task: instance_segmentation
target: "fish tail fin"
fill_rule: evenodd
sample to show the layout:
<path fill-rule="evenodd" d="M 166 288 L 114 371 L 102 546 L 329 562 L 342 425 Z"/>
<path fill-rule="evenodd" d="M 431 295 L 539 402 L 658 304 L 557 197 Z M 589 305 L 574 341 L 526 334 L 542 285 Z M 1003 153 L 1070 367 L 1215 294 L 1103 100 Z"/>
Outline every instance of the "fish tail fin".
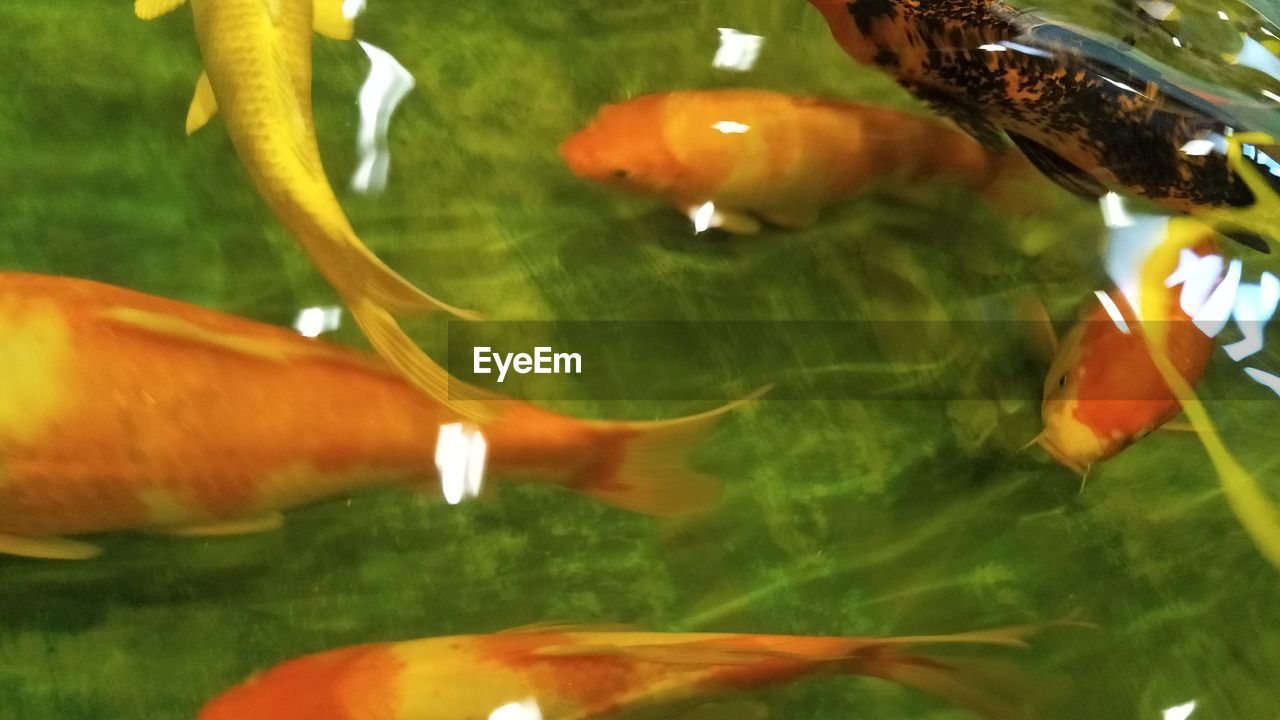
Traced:
<path fill-rule="evenodd" d="M 700 414 L 675 419 L 647 422 L 616 422 L 594 421 L 587 424 L 597 432 L 595 457 L 573 479 L 573 488 L 613 506 L 652 515 L 670 516 L 694 513 L 711 508 L 721 496 L 721 482 L 716 478 L 688 467 L 688 457 L 701 439 L 723 416 L 742 407 L 769 391 L 767 386 L 740 399 Z"/>
<path fill-rule="evenodd" d="M 443 311 L 461 319 L 478 320 L 481 316 L 476 312 L 448 304 L 424 292 L 388 266 L 359 240 L 353 236 L 347 244 L 347 257 L 343 258 L 342 273 L 339 277 L 350 277 L 338 290 L 344 294 L 358 294 L 396 314 L 418 314 L 437 311 Z"/>
<path fill-rule="evenodd" d="M 948 635 L 878 639 L 856 638 L 849 639 L 855 645 L 839 667 L 850 674 L 875 677 L 913 688 L 969 710 L 991 720 L 1019 720 L 1028 716 L 1024 707 L 1037 695 L 1031 684 L 1009 665 L 998 661 L 949 656 L 915 651 L 916 646 L 949 644 L 1025 648 L 1027 637 L 1038 630 L 1038 626 L 1018 626 Z"/>
<path fill-rule="evenodd" d="M 493 398 L 470 386 L 451 377 L 446 369 L 430 358 L 403 330 L 385 307 L 366 296 L 345 300 L 352 316 L 379 356 L 422 392 L 460 418 L 483 424 L 495 420 L 499 410 Z"/>

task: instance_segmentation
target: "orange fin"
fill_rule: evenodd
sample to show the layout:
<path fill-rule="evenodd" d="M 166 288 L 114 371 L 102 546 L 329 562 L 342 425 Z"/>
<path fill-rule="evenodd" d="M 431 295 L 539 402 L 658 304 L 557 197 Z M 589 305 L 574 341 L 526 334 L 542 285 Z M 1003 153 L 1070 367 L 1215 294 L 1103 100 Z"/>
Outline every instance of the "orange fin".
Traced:
<path fill-rule="evenodd" d="M 687 458 L 703 435 L 723 416 L 755 400 L 769 390 L 771 386 L 756 391 L 743 398 L 707 412 L 682 418 L 648 422 L 616 422 L 594 421 L 586 423 L 602 433 L 602 453 L 617 453 L 620 447 L 621 459 L 587 468 L 586 477 L 573 487 L 605 503 L 632 511 L 661 516 L 681 515 L 706 510 L 718 502 L 722 486 L 718 479 L 687 467 Z"/>

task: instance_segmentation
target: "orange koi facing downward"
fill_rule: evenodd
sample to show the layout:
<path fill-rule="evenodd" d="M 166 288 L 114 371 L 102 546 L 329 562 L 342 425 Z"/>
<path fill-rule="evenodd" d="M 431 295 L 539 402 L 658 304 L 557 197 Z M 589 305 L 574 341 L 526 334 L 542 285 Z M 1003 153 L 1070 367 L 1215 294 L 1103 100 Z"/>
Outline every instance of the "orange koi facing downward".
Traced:
<path fill-rule="evenodd" d="M 1148 302 L 1141 322 L 1120 291 L 1108 293 L 1113 308 L 1109 309 L 1100 298 L 1065 337 L 1045 379 L 1042 413 L 1045 428 L 1036 441 L 1061 464 L 1084 475 L 1093 463 L 1110 458 L 1169 421 L 1181 411 L 1181 404 L 1154 364 L 1142 328 L 1142 322 L 1162 323 L 1165 353 L 1183 378 L 1193 386 L 1204 375 L 1215 341 L 1196 326 L 1180 304 L 1180 287 L 1143 288 L 1144 292 L 1161 293 L 1161 302 Z M 1178 249 L 1160 247 L 1146 260 L 1143 277 L 1169 278 L 1178 266 Z M 1202 257 L 1218 252 L 1212 232 L 1206 228 L 1206 234 L 1193 251 Z"/>
<path fill-rule="evenodd" d="M 273 327 L 184 304 L 85 280 L 0 272 L 0 553 L 75 560 L 96 555 L 97 547 L 58 536 L 134 529 L 187 534 L 226 534 L 271 529 L 281 522 L 278 512 L 380 483 L 399 481 L 437 486 L 434 451 L 442 424 L 454 421 L 448 409 L 428 398 L 377 359 Z M 718 482 L 682 465 L 691 443 L 724 409 L 684 419 L 633 423 L 578 420 L 495 395 L 489 402 L 496 420 L 479 426 L 487 443 L 489 471 L 570 487 L 620 507 L 655 514 L 675 514 L 704 508 L 717 497 Z"/>
<path fill-rule="evenodd" d="M 757 90 L 677 91 L 648 95 L 602 108 L 594 121 L 560 145 L 561 155 L 575 175 L 612 187 L 665 200 L 687 214 L 711 202 L 724 230 L 736 233 L 756 233 L 761 227 L 758 217 L 781 227 L 798 228 L 814 224 L 822 207 L 848 199 L 884 179 L 903 181 L 942 177 L 980 189 L 993 179 L 1002 160 L 965 134 L 937 122 L 888 109 Z"/>
<path fill-rule="evenodd" d="M 975 687 L 957 662 L 915 653 L 915 647 L 942 644 L 1024 646 L 1031 628 L 1012 628 L 941 636 L 892 638 L 614 632 L 577 628 L 541 627 L 487 635 L 469 635 L 357 646 L 294 659 L 253 677 L 211 701 L 199 715 L 199 720 L 476 720 L 505 717 L 581 720 L 609 717 L 713 717 L 712 704 L 733 694 L 820 673 L 862 675 L 903 683 L 963 705 L 994 719 L 1018 716 L 1012 704 Z M 744 711 L 715 717 L 761 717 Z M 508 706 L 524 709 L 522 713 L 495 713 Z"/>

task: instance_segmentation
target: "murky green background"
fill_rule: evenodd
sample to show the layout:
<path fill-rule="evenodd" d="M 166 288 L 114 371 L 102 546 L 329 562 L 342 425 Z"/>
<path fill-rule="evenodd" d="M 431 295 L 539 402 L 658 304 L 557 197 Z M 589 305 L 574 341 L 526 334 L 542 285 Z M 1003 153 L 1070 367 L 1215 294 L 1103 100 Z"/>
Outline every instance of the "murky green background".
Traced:
<path fill-rule="evenodd" d="M 813 402 L 764 402 L 727 419 L 696 456 L 697 464 L 726 478 L 727 498 L 714 514 L 670 524 L 626 513 L 556 489 L 506 485 L 479 502 L 449 508 L 433 494 L 388 489 L 292 512 L 283 532 L 234 539 L 187 540 L 139 535 L 104 536 L 105 558 L 72 565 L 0 557 L 0 719 L 191 718 L 204 700 L 255 670 L 301 653 L 358 642 L 488 630 L 545 620 L 631 623 L 652 629 L 806 633 L 929 633 L 1052 619 L 1076 610 L 1100 629 L 1052 628 L 1027 652 L 1007 653 L 1044 692 L 1033 718 L 1160 718 L 1161 709 L 1196 699 L 1196 718 L 1275 719 L 1280 703 L 1280 576 L 1259 557 L 1227 509 L 1195 436 L 1160 432 L 1094 472 L 1087 487 L 1037 451 L 1016 452 L 1037 430 L 1042 361 L 1004 324 L 986 332 L 938 324 L 959 359 L 945 379 L 950 401 L 821 401 L 824 377 L 881 384 L 921 382 L 911 349 L 921 338 L 885 338 L 882 363 L 798 368 L 766 338 L 746 337 L 722 353 L 725 365 L 773 353 L 779 380 L 813 388 Z M 355 163 L 356 94 L 369 65 L 356 44 L 316 40 L 316 119 L 327 170 L 357 231 L 383 258 L 434 295 L 498 319 L 998 319 L 1011 317 L 1010 298 L 1029 288 L 1065 319 L 1104 282 L 1098 255 L 1102 227 L 1095 208 L 1051 189 L 1027 191 L 1044 205 L 1034 217 L 1010 218 L 955 187 L 925 187 L 850 201 L 809 232 L 768 231 L 756 238 L 693 237 L 686 220 L 651 202 L 610 194 L 576 180 L 562 167 L 554 147 L 605 102 L 665 89 L 738 86 L 830 95 L 922 110 L 893 83 L 842 56 L 817 13 L 801 0 L 372 2 L 357 35 L 393 53 L 418 79 L 391 125 L 391 185 L 376 199 L 345 190 Z M 187 8 L 149 24 L 134 19 L 129 2 L 0 3 L 0 268 L 84 276 L 287 325 L 300 307 L 333 302 L 333 296 L 250 188 L 218 119 L 190 139 L 181 129 L 199 63 Z M 1280 495 L 1275 398 L 1220 353 L 1201 389 L 1239 459 Z M 780 718 L 958 718 L 966 715 L 919 694 L 877 681 L 819 678 L 763 694 Z M 720 26 L 768 36 L 758 67 L 745 74 L 711 68 Z M 710 369 L 598 347 L 583 351 L 655 385 Z M 707 404 L 581 403 L 563 407 L 594 417 L 659 417 L 705 408 Z M 434 354 L 443 350 L 444 320 L 424 319 L 409 328 Z M 1280 264 L 1246 252 L 1246 279 Z M 1273 329 L 1271 348 L 1250 364 L 1280 372 Z M 342 328 L 338 341 L 363 344 L 354 329 Z M 1110 23 L 1073 3 L 1074 15 Z M 724 386 L 725 399 L 751 388 Z"/>

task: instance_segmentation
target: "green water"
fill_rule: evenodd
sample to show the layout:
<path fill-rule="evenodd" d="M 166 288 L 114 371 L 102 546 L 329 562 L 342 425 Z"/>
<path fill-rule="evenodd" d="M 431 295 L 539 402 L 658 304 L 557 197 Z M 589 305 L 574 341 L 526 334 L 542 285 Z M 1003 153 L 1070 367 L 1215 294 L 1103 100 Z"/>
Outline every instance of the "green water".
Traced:
<path fill-rule="evenodd" d="M 1029 651 L 989 654 L 1020 667 L 1040 693 L 1032 718 L 1159 719 L 1163 708 L 1196 700 L 1194 718 L 1269 719 L 1280 713 L 1280 575 L 1258 555 L 1226 507 L 1209 462 L 1193 435 L 1160 432 L 1096 470 L 1082 494 L 1078 478 L 1022 444 L 1037 432 L 1042 361 L 1006 328 L 939 324 L 958 361 L 947 376 L 949 399 L 905 401 L 822 400 L 823 377 L 877 385 L 920 382 L 910 339 L 885 338 L 879 363 L 802 367 L 762 337 L 744 337 L 711 369 L 674 357 L 592 348 L 595 358 L 656 387 L 774 356 L 778 382 L 813 388 L 811 401 L 763 402 L 725 420 L 695 456 L 697 465 L 726 479 L 726 497 L 715 513 L 677 522 L 656 522 L 557 489 L 506 484 L 480 501 L 449 508 L 432 494 L 386 489 L 292 511 L 282 532 L 215 541 L 118 534 L 99 538 L 105 557 L 73 565 L 0 557 L 0 719 L 192 718 L 205 700 L 254 671 L 301 653 L 361 642 L 491 630 L 546 620 L 623 623 L 654 629 L 831 634 L 937 633 L 1052 619 L 1074 612 L 1099 627 L 1048 629 Z M 1063 318 L 1104 284 L 1097 208 L 1047 188 L 1039 215 L 1010 219 L 959 188 L 936 186 L 860 198 L 830 211 L 815 229 L 742 238 L 691 234 L 687 220 L 656 204 L 591 188 L 565 171 L 554 148 L 606 101 L 673 88 L 756 87 L 861 100 L 923 111 L 890 80 L 852 64 L 834 45 L 820 16 L 801 0 L 374 2 L 358 23 L 358 36 L 393 53 L 418 81 L 391 123 L 392 170 L 387 193 L 370 199 L 344 189 L 355 164 L 356 95 L 369 65 L 357 45 L 318 39 L 314 50 L 316 123 L 327 171 L 362 239 L 391 265 L 436 296 L 499 320 L 602 319 L 614 320 L 977 319 L 1002 316 L 1017 293 L 1030 288 Z M 0 268 L 88 277 L 280 324 L 335 297 L 251 189 L 218 119 L 189 139 L 181 127 L 199 65 L 188 9 L 148 24 L 134 19 L 128 3 L 41 2 L 0 4 Z M 778 718 L 960 718 L 968 715 L 917 693 L 873 680 L 819 678 L 761 693 Z M 1243 464 L 1280 496 L 1280 458 L 1273 449 L 1277 399 L 1219 353 L 1201 388 L 1216 422 Z M 758 67 L 744 74 L 712 68 L 720 26 L 767 36 Z M 708 403 L 589 402 L 554 406 L 587 416 L 653 418 L 704 409 Z M 424 319 L 407 327 L 434 355 L 443 351 L 444 320 Z M 1274 329 L 1270 347 L 1250 364 L 1280 371 Z M 1280 264 L 1246 254 L 1245 279 Z M 332 337 L 362 347 L 363 339 L 348 325 Z M 725 399 L 751 389 L 726 384 Z"/>

